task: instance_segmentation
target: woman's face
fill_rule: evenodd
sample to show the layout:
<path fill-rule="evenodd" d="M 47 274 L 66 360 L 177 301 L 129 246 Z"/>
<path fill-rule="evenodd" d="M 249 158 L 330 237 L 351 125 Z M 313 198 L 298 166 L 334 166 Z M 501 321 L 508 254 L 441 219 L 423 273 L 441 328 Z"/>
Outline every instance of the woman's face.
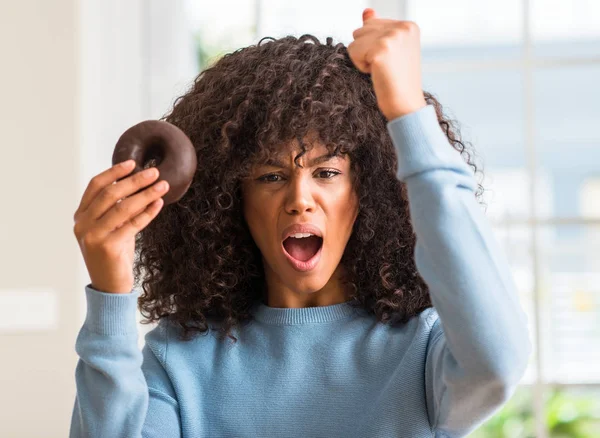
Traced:
<path fill-rule="evenodd" d="M 254 166 L 249 177 L 242 184 L 244 215 L 253 238 L 262 254 L 270 300 L 276 296 L 279 303 L 298 304 L 309 302 L 306 295 L 319 291 L 330 296 L 340 294 L 334 273 L 338 267 L 358 213 L 358 199 L 352 185 L 350 161 L 348 156 L 329 157 L 326 147 L 318 143 L 297 160 L 302 168 L 295 165 L 293 160 L 299 152 L 297 143 L 293 143 L 272 162 Z M 321 236 L 304 238 L 299 235 L 285 239 L 286 229 L 295 224 L 306 224 L 317 227 L 309 233 Z M 322 295 L 318 301 L 327 302 L 328 298 Z"/>

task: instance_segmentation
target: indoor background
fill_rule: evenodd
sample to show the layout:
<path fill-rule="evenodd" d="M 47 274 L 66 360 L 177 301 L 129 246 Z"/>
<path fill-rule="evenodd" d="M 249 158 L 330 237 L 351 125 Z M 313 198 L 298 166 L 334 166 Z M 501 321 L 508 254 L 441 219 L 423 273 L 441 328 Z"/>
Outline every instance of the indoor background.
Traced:
<path fill-rule="evenodd" d="M 352 31 L 362 26 L 361 13 L 365 7 L 373 7 L 381 17 L 416 21 L 421 30 L 424 89 L 439 98 L 449 116 L 458 122 L 463 139 L 474 145 L 484 176 L 486 211 L 509 258 L 529 324 L 534 350 L 528 370 L 512 400 L 471 437 L 600 437 L 600 130 L 600 0 L 305 0 L 299 3 L 280 0 L 1 0 L 0 5 L 0 133 L 2 201 L 0 223 L 0 437 L 67 437 L 75 395 L 75 339 L 85 317 L 84 286 L 90 281 L 73 232 L 73 215 L 90 178 L 111 166 L 112 151 L 120 134 L 135 123 L 164 116 L 201 70 L 224 54 L 259 41 L 260 37 L 312 34 L 324 41 L 328 35 L 347 45 L 352 41 Z M 140 348 L 151 325 L 140 325 Z"/>

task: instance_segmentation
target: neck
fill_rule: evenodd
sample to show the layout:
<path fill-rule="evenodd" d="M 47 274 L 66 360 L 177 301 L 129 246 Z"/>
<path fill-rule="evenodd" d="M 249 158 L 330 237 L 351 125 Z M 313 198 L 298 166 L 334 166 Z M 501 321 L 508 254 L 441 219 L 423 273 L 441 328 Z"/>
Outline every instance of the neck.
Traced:
<path fill-rule="evenodd" d="M 343 303 L 349 301 L 350 297 L 348 291 L 343 287 L 342 276 L 344 272 L 340 263 L 327 283 L 320 290 L 314 290 L 290 287 L 282 282 L 280 277 L 266 267 L 265 272 L 267 291 L 265 295 L 266 299 L 266 305 L 270 307 L 283 308 L 297 308 L 325 306 Z"/>

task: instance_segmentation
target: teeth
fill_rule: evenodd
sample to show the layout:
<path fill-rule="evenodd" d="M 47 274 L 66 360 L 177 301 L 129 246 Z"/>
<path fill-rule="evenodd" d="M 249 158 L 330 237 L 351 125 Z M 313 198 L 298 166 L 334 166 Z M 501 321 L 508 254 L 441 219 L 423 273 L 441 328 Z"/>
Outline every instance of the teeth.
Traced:
<path fill-rule="evenodd" d="M 292 234 L 288 237 L 299 238 L 304 238 L 309 237 L 314 235 L 310 233 L 294 233 L 296 234 Z"/>

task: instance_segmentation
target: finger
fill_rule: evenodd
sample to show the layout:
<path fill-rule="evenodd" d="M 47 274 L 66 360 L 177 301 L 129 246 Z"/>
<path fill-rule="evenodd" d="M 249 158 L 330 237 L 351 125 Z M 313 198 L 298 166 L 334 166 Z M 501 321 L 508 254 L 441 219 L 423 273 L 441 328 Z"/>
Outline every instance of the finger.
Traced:
<path fill-rule="evenodd" d="M 134 217 L 138 216 L 142 212 L 153 202 L 165 195 L 168 190 L 168 187 L 158 191 L 159 185 L 158 183 L 151 187 L 123 200 L 107 211 L 98 221 L 98 228 L 107 234 L 115 230 Z M 166 181 L 162 181 L 162 184 L 166 184 Z"/>
<path fill-rule="evenodd" d="M 401 21 L 397 20 L 389 19 L 378 18 L 374 20 L 370 19 L 364 23 L 362 27 L 358 28 L 353 31 L 353 35 L 354 39 L 358 38 L 367 33 L 385 28 L 385 26 L 394 24 L 395 26 Z"/>
<path fill-rule="evenodd" d="M 364 26 L 354 30 L 352 34 L 355 40 L 371 32 L 374 32 L 378 30 L 378 28 L 373 26 Z"/>
<path fill-rule="evenodd" d="M 144 211 L 148 206 L 146 205 L 134 213 L 131 217 L 134 217 L 138 215 Z M 118 225 L 115 229 L 117 229 L 123 226 L 126 222 L 125 220 L 124 222 Z M 163 198 L 158 198 L 161 199 Z"/>
<path fill-rule="evenodd" d="M 109 240 L 121 241 L 126 238 L 134 236 L 148 225 L 158 214 L 160 212 L 164 202 L 161 197 L 149 205 L 140 213 L 127 221 L 119 228 L 111 233 Z"/>
<path fill-rule="evenodd" d="M 370 20 L 376 18 L 378 18 L 376 13 L 374 9 L 370 8 L 366 8 L 363 12 L 363 17 L 362 15 L 363 21 L 363 23 L 365 23 Z"/>
<path fill-rule="evenodd" d="M 97 175 L 91 179 L 83 195 L 79 205 L 74 215 L 74 219 L 77 220 L 77 217 L 88 208 L 93 199 L 108 185 L 130 173 L 134 169 L 133 160 L 128 160 L 117 164 Z"/>
<path fill-rule="evenodd" d="M 151 167 L 119 181 L 114 184 L 110 184 L 104 188 L 90 204 L 88 208 L 85 212 L 85 216 L 92 220 L 98 220 L 120 200 L 125 201 L 127 197 L 132 197 L 143 190 L 143 188 L 153 183 L 159 176 L 158 168 Z"/>
<path fill-rule="evenodd" d="M 351 59 L 359 70 L 364 73 L 370 73 L 371 68 L 367 58 L 368 51 L 373 45 L 373 41 L 376 35 L 366 35 L 361 38 L 350 43 L 348 47 L 348 51 Z"/>
<path fill-rule="evenodd" d="M 360 72 L 368 74 L 370 72 L 368 64 L 366 64 L 364 60 L 360 58 L 360 56 L 358 53 L 358 43 L 355 39 L 355 41 L 351 42 L 347 47 L 348 54 L 354 65 Z"/>

